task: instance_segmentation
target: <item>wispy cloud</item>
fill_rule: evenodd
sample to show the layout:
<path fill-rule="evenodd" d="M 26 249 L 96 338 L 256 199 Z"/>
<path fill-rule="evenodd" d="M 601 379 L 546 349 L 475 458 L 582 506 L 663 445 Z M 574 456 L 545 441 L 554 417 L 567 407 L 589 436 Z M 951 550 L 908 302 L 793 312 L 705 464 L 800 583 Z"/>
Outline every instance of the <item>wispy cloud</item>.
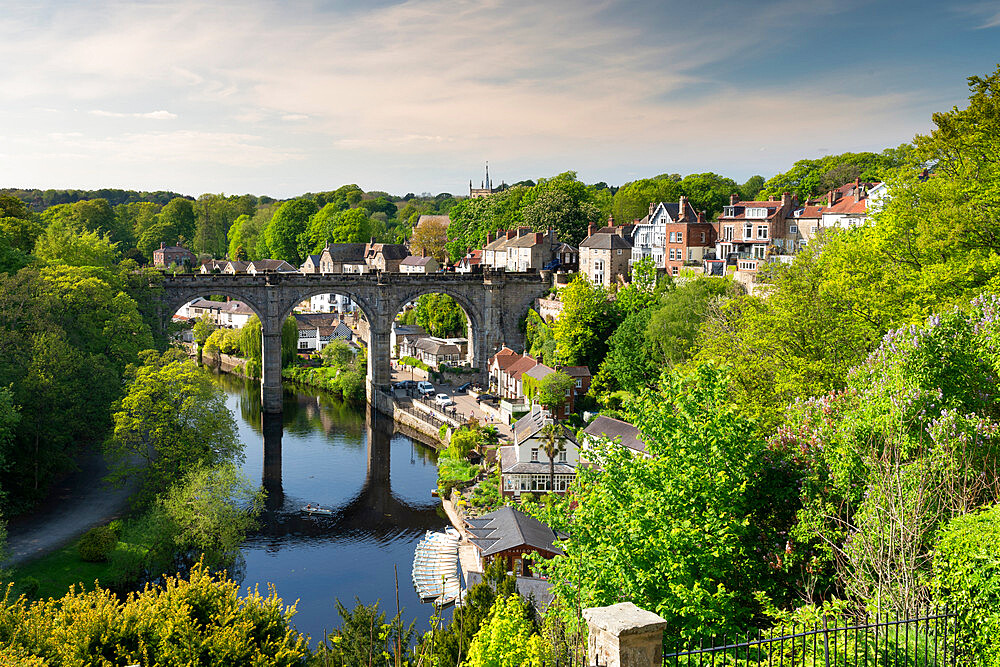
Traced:
<path fill-rule="evenodd" d="M 965 5 L 959 5 L 952 8 L 957 12 L 973 17 L 978 24 L 973 27 L 976 29 L 986 29 L 1000 27 L 1000 2 L 982 2 Z"/>
<path fill-rule="evenodd" d="M 175 119 L 179 116 L 166 110 L 160 110 L 149 112 L 126 113 L 101 110 L 91 110 L 89 113 L 95 116 L 117 118 L 137 118 L 159 120 L 170 120 Z"/>

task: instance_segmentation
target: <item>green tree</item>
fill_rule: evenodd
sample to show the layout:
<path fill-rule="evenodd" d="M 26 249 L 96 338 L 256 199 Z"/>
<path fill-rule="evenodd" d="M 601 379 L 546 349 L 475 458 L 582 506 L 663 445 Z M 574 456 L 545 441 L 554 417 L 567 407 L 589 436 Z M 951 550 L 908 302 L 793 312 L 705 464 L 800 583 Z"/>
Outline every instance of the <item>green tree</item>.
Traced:
<path fill-rule="evenodd" d="M 120 481 L 134 475 L 142 475 L 145 481 L 139 498 L 147 500 L 156 490 L 165 488 L 186 471 L 196 466 L 212 466 L 240 459 L 242 454 L 234 419 L 225 404 L 225 396 L 206 374 L 192 362 L 157 357 L 154 352 L 145 354 L 145 364 L 135 369 L 127 384 L 126 393 L 113 414 L 114 431 L 107 444 L 107 451 L 113 462 L 111 480 Z"/>
<path fill-rule="evenodd" d="M 620 188 L 614 193 L 612 212 L 615 221 L 621 224 L 627 224 L 648 214 L 650 204 L 661 202 L 677 202 L 683 193 L 679 182 L 664 174 L 651 179 L 644 179 L 627 183 Z"/>
<path fill-rule="evenodd" d="M 561 371 L 557 371 L 544 376 L 531 391 L 532 396 L 538 403 L 544 407 L 555 417 L 559 408 L 568 403 L 570 395 L 575 386 L 575 380 Z"/>
<path fill-rule="evenodd" d="M 358 208 L 345 210 L 341 210 L 337 204 L 329 203 L 316 213 L 310 220 L 303 237 L 304 245 L 299 249 L 303 256 L 320 252 L 326 243 L 364 243 L 369 241 L 372 234 L 372 225 L 367 210 Z"/>
<path fill-rule="evenodd" d="M 319 646 L 315 658 L 315 665 L 331 664 L 335 667 L 351 667 L 355 666 L 388 667 L 403 664 L 404 656 L 415 634 L 414 623 L 404 626 L 399 613 L 387 621 L 385 612 L 380 610 L 378 601 L 371 605 L 365 605 L 357 599 L 353 610 L 348 609 L 337 599 L 335 603 L 341 622 L 340 628 L 327 635 Z"/>
<path fill-rule="evenodd" d="M 443 263 L 447 260 L 446 245 L 448 238 L 447 234 L 449 222 L 428 218 L 416 226 L 410 238 L 409 246 L 413 254 L 425 254 L 430 257 L 434 257 L 439 263 Z"/>
<path fill-rule="evenodd" d="M 217 326 L 212 318 L 207 314 L 203 314 L 198 318 L 193 327 L 193 331 L 194 337 L 199 346 L 204 346 L 207 340 L 217 328 Z"/>
<path fill-rule="evenodd" d="M 594 286 L 582 275 L 560 291 L 560 297 L 564 305 L 562 313 L 552 326 L 557 348 L 557 355 L 566 365 L 599 365 L 606 353 L 608 340 L 621 319 L 618 309 L 603 286 Z"/>
<path fill-rule="evenodd" d="M 355 358 L 355 354 L 347 343 L 341 340 L 333 340 L 323 348 L 320 354 L 322 358 L 324 366 L 340 370 L 344 369 L 351 365 Z"/>
<path fill-rule="evenodd" d="M 578 245 L 587 235 L 588 226 L 602 221 L 600 210 L 592 202 L 575 200 L 573 196 L 563 188 L 553 187 L 543 189 L 521 210 L 524 223 L 536 230 L 554 229 L 558 239 L 574 246 Z"/>
<path fill-rule="evenodd" d="M 316 214 L 318 209 L 314 201 L 306 199 L 296 199 L 284 203 L 276 211 L 262 234 L 266 242 L 266 248 L 270 254 L 269 258 L 284 260 L 297 267 L 303 261 L 299 251 L 299 236 L 305 233 L 310 218 Z M 258 241 L 258 251 L 261 249 Z"/>
<path fill-rule="evenodd" d="M 60 264 L 72 266 L 88 266 L 111 267 L 117 259 L 117 243 L 112 243 L 108 235 L 101 236 L 97 231 L 83 231 L 62 220 L 58 220 L 51 223 L 38 238 L 33 252 L 38 259 L 48 264 Z"/>
<path fill-rule="evenodd" d="M 701 366 L 688 373 L 673 372 L 663 376 L 660 386 L 626 403 L 626 418 L 641 431 L 651 457 L 636 456 L 622 446 L 596 444 L 593 453 L 598 466 L 580 468 L 570 493 L 550 508 L 539 508 L 543 519 L 555 529 L 571 532 L 572 539 L 559 543 L 565 554 L 542 563 L 550 576 L 560 609 L 572 615 L 574 609 L 629 600 L 666 618 L 668 634 L 688 640 L 741 630 L 754 613 L 752 593 L 765 570 L 751 559 L 750 511 L 746 495 L 763 442 L 754 424 L 730 398 L 725 372 L 712 366 Z"/>
<path fill-rule="evenodd" d="M 481 627 L 470 646 L 467 664 L 471 667 L 542 667 L 545 653 L 543 638 L 538 634 L 538 627 L 529 604 L 515 594 L 496 601 L 488 619 Z"/>
<path fill-rule="evenodd" d="M 432 293 L 422 295 L 418 298 L 414 307 L 403 319 L 410 319 L 414 321 L 405 323 L 414 323 L 419 325 L 432 336 L 448 337 L 463 336 L 467 334 L 467 319 L 464 311 L 453 298 L 445 294 Z"/>

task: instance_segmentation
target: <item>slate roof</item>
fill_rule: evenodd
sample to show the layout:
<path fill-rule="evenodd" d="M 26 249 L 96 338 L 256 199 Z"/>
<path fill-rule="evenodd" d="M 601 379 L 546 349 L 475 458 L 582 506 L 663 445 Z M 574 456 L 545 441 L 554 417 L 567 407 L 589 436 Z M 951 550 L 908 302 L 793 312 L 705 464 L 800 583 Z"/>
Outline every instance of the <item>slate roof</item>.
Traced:
<path fill-rule="evenodd" d="M 236 260 L 232 260 L 227 263 L 226 267 L 231 269 L 236 273 L 244 273 L 249 265 L 249 262 L 240 261 Z"/>
<path fill-rule="evenodd" d="M 528 547 L 551 553 L 564 554 L 554 543 L 560 536 L 548 526 L 512 507 L 506 506 L 475 519 L 465 519 L 470 531 L 473 536 L 470 541 L 480 549 L 484 558 L 513 548 Z"/>
<path fill-rule="evenodd" d="M 387 260 L 403 259 L 409 255 L 409 252 L 405 245 L 399 244 L 387 244 L 378 243 L 368 245 L 367 257 L 374 257 L 380 253 Z"/>
<path fill-rule="evenodd" d="M 442 224 L 446 226 L 450 224 L 450 217 L 447 215 L 426 215 L 420 215 L 417 222 L 418 227 L 425 222 L 435 224 L 433 223 Z"/>
<path fill-rule="evenodd" d="M 630 249 L 633 247 L 631 242 L 627 238 L 620 236 L 616 233 L 608 233 L 599 231 L 588 237 L 580 244 L 580 248 L 603 249 Z"/>
<path fill-rule="evenodd" d="M 286 272 L 293 272 L 297 273 L 299 270 L 292 266 L 286 260 L 266 259 L 255 260 L 246 267 L 253 266 L 255 271 Z"/>
<path fill-rule="evenodd" d="M 429 337 L 425 337 L 417 340 L 414 346 L 417 349 L 427 352 L 436 356 L 447 354 L 460 354 L 460 350 L 457 345 L 438 340 Z"/>
<path fill-rule="evenodd" d="M 582 432 L 594 438 L 606 438 L 610 440 L 620 439 L 621 444 L 633 450 L 641 452 L 646 452 L 646 445 L 641 438 L 641 434 L 637 428 L 627 422 L 602 415 L 600 415 L 589 425 Z"/>
<path fill-rule="evenodd" d="M 546 456 L 540 451 L 540 461 L 517 461 L 517 447 L 513 445 L 498 447 L 502 475 L 503 474 L 550 474 L 549 462 Z M 566 463 L 554 462 L 554 474 L 576 474 L 576 468 Z"/>
<path fill-rule="evenodd" d="M 420 256 L 410 255 L 405 258 L 401 261 L 400 265 L 415 266 L 425 266 L 434 258 L 430 257 L 424 257 Z"/>
<path fill-rule="evenodd" d="M 224 304 L 221 310 L 226 313 L 252 315 L 256 313 L 247 304 L 241 301 L 231 301 Z"/>
<path fill-rule="evenodd" d="M 512 426 L 516 444 L 534 436 L 548 423 L 552 421 L 547 410 L 538 406 L 534 406 L 530 411 L 515 422 Z M 573 441 L 573 434 L 564 426 L 560 425 L 563 438 Z"/>
<path fill-rule="evenodd" d="M 329 253 L 330 257 L 330 261 L 342 263 L 362 263 L 366 252 L 366 244 L 362 243 L 335 243 L 333 244 L 328 244 L 321 255 Z"/>
<path fill-rule="evenodd" d="M 540 380 L 547 376 L 556 372 L 556 370 L 543 364 L 540 363 L 523 373 L 523 375 L 529 376 L 536 380 Z"/>
<path fill-rule="evenodd" d="M 498 238 L 487 244 L 484 248 L 484 250 L 496 251 L 499 250 L 504 250 L 508 241 L 505 235 Z"/>
<path fill-rule="evenodd" d="M 543 233 L 541 240 L 539 240 L 535 232 L 529 232 L 529 233 L 511 240 L 506 247 L 511 248 L 530 248 L 539 245 L 543 245 L 549 243 L 549 239 Z"/>
<path fill-rule="evenodd" d="M 189 304 L 189 308 L 196 308 L 215 309 L 222 310 L 223 302 L 214 301 L 202 298 L 198 298 Z"/>
<path fill-rule="evenodd" d="M 591 377 L 591 372 L 587 366 L 567 366 L 562 368 L 562 372 L 571 377 L 576 378 Z"/>
<path fill-rule="evenodd" d="M 578 253 L 578 250 L 572 246 L 564 242 L 560 242 L 553 246 L 553 253 L 557 254 L 568 253 Z"/>
<path fill-rule="evenodd" d="M 300 328 L 332 327 L 337 325 L 341 320 L 336 314 L 330 313 L 292 313 Z"/>

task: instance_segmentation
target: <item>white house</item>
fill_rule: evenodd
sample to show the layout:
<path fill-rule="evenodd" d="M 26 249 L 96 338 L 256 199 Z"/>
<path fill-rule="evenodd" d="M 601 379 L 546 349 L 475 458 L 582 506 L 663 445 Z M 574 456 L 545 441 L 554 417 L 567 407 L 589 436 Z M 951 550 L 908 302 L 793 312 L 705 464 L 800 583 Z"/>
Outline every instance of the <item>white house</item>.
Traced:
<path fill-rule="evenodd" d="M 339 294 L 328 293 L 316 295 L 310 298 L 309 303 L 310 312 L 329 313 L 347 313 L 355 311 L 355 306 L 349 297 Z"/>
<path fill-rule="evenodd" d="M 568 429 L 560 424 L 562 450 L 551 463 L 544 449 L 545 441 L 542 433 L 544 426 L 553 423 L 548 411 L 536 406 L 513 425 L 514 445 L 500 447 L 498 453 L 501 466 L 501 488 L 504 496 L 519 498 L 522 493 L 565 493 L 575 476 L 580 459 L 579 446 Z M 555 487 L 550 489 L 552 475 L 549 466 L 554 467 Z"/>

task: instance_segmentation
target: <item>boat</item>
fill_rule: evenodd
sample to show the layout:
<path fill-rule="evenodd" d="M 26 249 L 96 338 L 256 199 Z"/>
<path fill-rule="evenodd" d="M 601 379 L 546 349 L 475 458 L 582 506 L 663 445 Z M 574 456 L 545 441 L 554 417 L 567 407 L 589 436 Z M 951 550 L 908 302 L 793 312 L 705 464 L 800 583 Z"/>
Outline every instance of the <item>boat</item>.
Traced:
<path fill-rule="evenodd" d="M 453 603 L 460 595 L 461 585 L 457 575 L 459 533 L 453 529 L 443 532 L 428 531 L 418 544 L 414 555 L 412 575 L 413 583 L 421 600 L 432 601 L 437 605 L 442 606 Z"/>
<path fill-rule="evenodd" d="M 431 489 L 430 495 L 433 497 L 439 497 L 439 492 L 437 487 Z"/>
<path fill-rule="evenodd" d="M 334 511 L 330 509 L 323 508 L 319 506 L 303 506 L 300 511 L 312 515 L 322 515 L 326 516 L 333 515 Z"/>

